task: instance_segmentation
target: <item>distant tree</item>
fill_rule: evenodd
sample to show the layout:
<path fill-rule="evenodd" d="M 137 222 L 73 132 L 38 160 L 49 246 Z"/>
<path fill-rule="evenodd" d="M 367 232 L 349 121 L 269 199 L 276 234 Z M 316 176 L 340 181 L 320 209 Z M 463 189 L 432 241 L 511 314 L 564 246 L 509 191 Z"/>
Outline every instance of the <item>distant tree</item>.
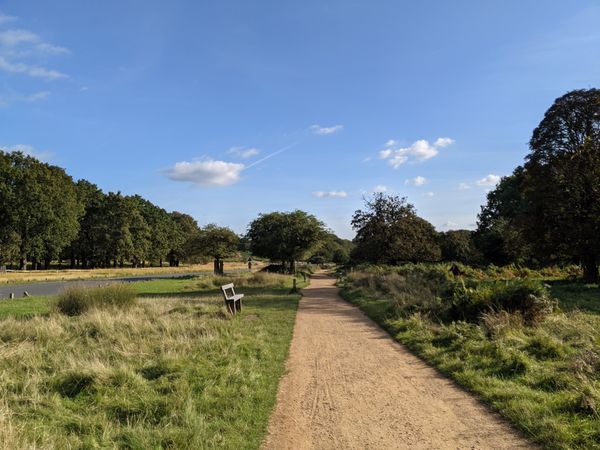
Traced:
<path fill-rule="evenodd" d="M 171 231 L 174 226 L 172 218 L 165 210 L 144 199 L 137 194 L 131 198 L 135 203 L 149 229 L 149 244 L 147 252 L 147 256 L 151 263 L 156 261 L 161 267 L 164 258 L 166 258 L 170 248 Z"/>
<path fill-rule="evenodd" d="M 441 250 L 442 260 L 460 262 L 467 264 L 475 264 L 481 262 L 481 256 L 475 246 L 473 239 L 474 232 L 469 230 L 450 230 L 445 232 L 440 233 L 440 237 L 439 241 Z"/>
<path fill-rule="evenodd" d="M 600 89 L 587 89 L 572 91 L 555 100 L 534 132 L 530 141 L 530 150 L 525 167 L 524 195 L 527 203 L 527 215 L 524 227 L 527 239 L 533 243 L 536 252 L 549 259 L 573 256 L 580 260 L 584 269 L 584 277 L 587 282 L 598 282 L 598 258 L 600 254 Z"/>
<path fill-rule="evenodd" d="M 523 234 L 523 221 L 526 215 L 527 207 L 523 193 L 525 177 L 525 170 L 519 165 L 510 176 L 503 177 L 495 188 L 488 193 L 486 204 L 482 206 L 478 218 L 477 229 L 474 235 L 474 240 L 477 247 L 482 253 L 486 261 L 499 265 L 503 265 L 511 263 L 524 263 L 530 261 L 533 257 L 531 246 Z"/>
<path fill-rule="evenodd" d="M 270 260 L 282 262 L 285 269 L 291 273 L 295 272 L 295 262 L 306 258 L 321 242 L 325 236 L 324 224 L 311 215 L 303 211 L 297 210 L 292 212 L 274 212 L 266 214 L 261 214 L 249 225 L 247 235 L 252 253 L 259 257 L 269 258 Z"/>
<path fill-rule="evenodd" d="M 19 267 L 26 270 L 28 257 L 32 260 L 36 268 L 42 260 L 48 265 L 50 260 L 58 255 L 77 235 L 79 226 L 78 220 L 82 210 L 77 198 L 73 180 L 62 168 L 43 163 L 32 157 L 19 152 L 0 152 L 0 203 L 2 218 L 0 236 L 2 240 L 11 239 L 16 244 L 10 245 L 10 253 L 18 253 Z M 18 245 L 18 252 L 15 251 L 14 245 Z"/>
<path fill-rule="evenodd" d="M 186 214 L 175 211 L 170 214 L 173 225 L 169 233 L 169 245 L 170 249 L 168 253 L 169 265 L 172 267 L 179 266 L 180 262 L 189 260 L 196 256 L 194 253 L 194 243 L 198 236 L 200 230 L 196 221 L 194 218 Z"/>
<path fill-rule="evenodd" d="M 350 253 L 354 246 L 352 241 L 340 238 L 331 232 L 327 232 L 321 242 L 311 255 L 309 259 L 310 262 L 319 264 L 324 263 L 346 264 L 350 258 Z"/>
<path fill-rule="evenodd" d="M 353 214 L 352 225 L 357 232 L 354 242 L 356 246 L 352 254 L 352 259 L 359 262 L 368 262 L 380 264 L 396 264 L 402 262 L 414 262 L 437 261 L 441 258 L 441 252 L 438 242 L 437 233 L 431 224 L 417 215 L 413 205 L 407 202 L 407 199 L 376 192 L 371 199 L 365 199 L 366 210 L 358 210 Z"/>
<path fill-rule="evenodd" d="M 214 273 L 223 275 L 223 259 L 230 256 L 235 255 L 239 241 L 239 236 L 228 227 L 220 227 L 214 224 L 209 224 L 201 228 L 193 245 L 195 253 L 214 258 Z"/>

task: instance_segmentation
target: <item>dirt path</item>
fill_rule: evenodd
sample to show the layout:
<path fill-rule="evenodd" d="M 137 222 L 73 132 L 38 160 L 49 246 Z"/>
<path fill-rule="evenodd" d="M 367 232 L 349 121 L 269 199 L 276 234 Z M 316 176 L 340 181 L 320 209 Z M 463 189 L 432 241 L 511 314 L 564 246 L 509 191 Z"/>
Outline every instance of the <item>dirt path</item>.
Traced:
<path fill-rule="evenodd" d="M 263 445 L 263 450 L 346 449 L 515 449 L 533 447 L 487 408 L 404 349 L 355 307 L 342 300 L 337 294 L 333 279 L 323 275 L 316 275 L 300 303 L 286 373 L 280 384 L 276 409 L 271 418 L 268 435 Z"/>

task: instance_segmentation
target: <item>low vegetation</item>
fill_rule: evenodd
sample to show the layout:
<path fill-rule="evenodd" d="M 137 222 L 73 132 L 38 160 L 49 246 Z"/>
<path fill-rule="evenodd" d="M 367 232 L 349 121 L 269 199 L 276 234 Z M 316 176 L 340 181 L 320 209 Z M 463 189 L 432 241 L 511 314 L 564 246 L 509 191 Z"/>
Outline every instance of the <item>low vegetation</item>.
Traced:
<path fill-rule="evenodd" d="M 564 449 L 579 448 L 600 448 L 600 353 L 597 344 L 600 340 L 600 317 L 596 308 L 583 310 L 598 288 L 571 282 L 557 282 L 553 280 L 558 273 L 554 271 L 550 286 L 535 276 L 540 273 L 531 273 L 529 278 L 508 277 L 505 281 L 493 276 L 476 278 L 464 277 L 454 280 L 444 265 L 406 265 L 408 266 L 363 268 L 341 277 L 342 294 L 390 332 L 397 339 L 434 366 L 480 396 L 533 438 L 548 448 Z"/>
<path fill-rule="evenodd" d="M 85 292 L 79 289 L 65 293 L 59 300 L 37 299 L 40 314 L 21 316 L 4 315 L 0 322 L 0 448 L 179 448 L 183 449 L 224 448 L 258 448 L 265 432 L 289 346 L 299 295 L 290 294 L 291 277 L 267 274 L 236 276 L 234 281 L 246 295 L 242 314 L 232 317 L 225 312 L 218 286 L 229 279 L 208 277 L 182 280 L 162 280 L 111 286 Z M 47 308 L 54 303 L 65 304 L 57 309 Z M 135 291 L 142 294 L 133 302 Z M 24 304 L 32 299 L 18 299 Z"/>

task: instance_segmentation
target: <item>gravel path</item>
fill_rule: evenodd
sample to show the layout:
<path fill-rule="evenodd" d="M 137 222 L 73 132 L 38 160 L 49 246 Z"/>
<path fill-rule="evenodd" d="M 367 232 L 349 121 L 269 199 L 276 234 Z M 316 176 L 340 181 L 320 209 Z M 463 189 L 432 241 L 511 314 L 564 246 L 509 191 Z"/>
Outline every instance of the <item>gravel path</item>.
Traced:
<path fill-rule="evenodd" d="M 263 450 L 346 449 L 522 449 L 535 447 L 481 403 L 406 350 L 360 311 L 340 298 L 333 278 L 317 274 L 305 290 L 298 311 L 286 374 L 281 380 L 276 408 L 271 418 L 268 435 L 263 445 Z"/>

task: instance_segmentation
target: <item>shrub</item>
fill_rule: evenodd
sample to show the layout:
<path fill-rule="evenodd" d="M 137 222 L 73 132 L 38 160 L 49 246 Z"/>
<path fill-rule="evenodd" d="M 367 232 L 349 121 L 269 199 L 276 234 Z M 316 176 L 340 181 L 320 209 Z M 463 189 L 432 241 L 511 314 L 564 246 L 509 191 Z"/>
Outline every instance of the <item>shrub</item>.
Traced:
<path fill-rule="evenodd" d="M 107 286 L 93 288 L 77 287 L 69 288 L 59 295 L 55 305 L 56 309 L 61 313 L 70 316 L 75 316 L 80 315 L 93 308 L 104 308 L 108 307 L 123 308 L 127 308 L 133 305 L 136 299 L 136 292 L 131 286 L 124 284 L 112 284 Z"/>
<path fill-rule="evenodd" d="M 539 281 L 515 279 L 510 281 L 491 283 L 482 283 L 474 287 L 468 287 L 463 283 L 457 283 L 452 291 L 450 313 L 452 318 L 470 321 L 477 321 L 486 313 L 502 311 L 517 312 L 521 314 L 525 323 L 529 325 L 533 325 L 541 320 L 554 309 L 556 302 L 551 299 L 546 286 Z"/>

